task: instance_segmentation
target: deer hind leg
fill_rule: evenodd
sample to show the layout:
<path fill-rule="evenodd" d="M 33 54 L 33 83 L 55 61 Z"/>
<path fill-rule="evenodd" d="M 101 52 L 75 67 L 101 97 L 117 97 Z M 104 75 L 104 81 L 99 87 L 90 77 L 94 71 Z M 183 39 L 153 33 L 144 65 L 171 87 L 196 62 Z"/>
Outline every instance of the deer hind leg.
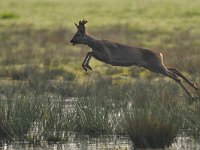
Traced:
<path fill-rule="evenodd" d="M 192 82 L 183 75 L 178 69 L 174 68 L 166 68 L 175 74 L 182 78 L 191 86 L 195 89 L 198 90 L 198 88 L 195 83 Z"/>
<path fill-rule="evenodd" d="M 154 64 L 156 65 L 151 65 L 151 67 L 145 67 L 152 71 L 158 73 L 160 73 L 172 79 L 178 83 L 184 90 L 189 96 L 193 98 L 193 96 L 187 88 L 181 81 L 176 74 L 166 68 L 164 64 Z"/>
<path fill-rule="evenodd" d="M 166 72 L 164 72 L 164 76 L 165 75 L 177 82 L 180 86 L 181 84 L 181 86 L 188 95 L 193 98 L 193 96 L 188 89 L 181 81 L 176 74 L 167 69 L 166 68 Z"/>

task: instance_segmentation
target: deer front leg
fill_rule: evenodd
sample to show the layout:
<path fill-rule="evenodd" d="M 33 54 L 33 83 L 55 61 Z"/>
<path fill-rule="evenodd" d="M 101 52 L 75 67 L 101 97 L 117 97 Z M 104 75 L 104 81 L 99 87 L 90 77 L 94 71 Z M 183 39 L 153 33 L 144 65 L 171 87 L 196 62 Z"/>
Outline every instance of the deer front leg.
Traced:
<path fill-rule="evenodd" d="M 89 65 L 89 62 L 92 56 L 92 53 L 90 52 L 88 52 L 82 64 L 83 69 L 87 72 L 87 69 L 93 70 L 92 69 Z"/>
<path fill-rule="evenodd" d="M 89 62 L 92 56 L 92 53 L 91 52 L 87 52 L 89 53 L 88 56 L 87 60 L 86 61 L 85 65 L 88 69 L 92 70 L 92 69 L 89 64 Z"/>

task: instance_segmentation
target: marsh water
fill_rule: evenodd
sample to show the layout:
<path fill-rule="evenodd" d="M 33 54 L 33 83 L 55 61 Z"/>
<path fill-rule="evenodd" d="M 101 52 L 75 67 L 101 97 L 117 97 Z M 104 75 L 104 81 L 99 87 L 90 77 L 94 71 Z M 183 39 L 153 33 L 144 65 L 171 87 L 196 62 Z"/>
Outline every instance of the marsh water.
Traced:
<path fill-rule="evenodd" d="M 77 135 L 73 134 L 76 136 L 70 136 L 67 141 L 55 143 L 52 143 L 42 142 L 38 145 L 32 145 L 25 142 L 21 143 L 17 142 L 7 145 L 9 144 L 2 144 L 0 150 L 44 150 L 48 149 L 49 150 L 87 150 L 106 149 L 110 149 L 127 150 L 132 149 L 132 143 L 129 137 L 125 136 L 109 135 L 105 136 L 101 136 L 97 138 L 92 138 L 86 135 Z"/>
<path fill-rule="evenodd" d="M 59 134 L 60 139 L 58 143 L 54 140 L 48 142 L 46 141 L 40 141 L 39 144 L 31 144 L 26 141 L 20 142 L 7 143 L 6 141 L 1 141 L 0 144 L 0 150 L 130 150 L 134 149 L 131 139 L 127 136 L 117 135 L 102 135 L 98 137 L 91 137 L 87 135 L 80 135 L 79 133 L 67 132 L 64 131 L 60 132 L 55 132 L 49 133 L 48 131 L 48 134 L 52 134 L 53 136 Z M 180 133 L 169 148 L 165 148 L 167 149 L 174 150 L 200 150 L 200 144 L 196 141 L 200 141 L 199 140 L 195 140 L 191 138 L 189 132 L 184 130 L 179 132 Z M 72 99 L 68 99 L 64 100 L 64 106 L 66 105 L 68 109 L 64 109 L 64 111 L 66 110 L 73 111 L 75 107 L 74 103 L 78 101 L 76 98 L 70 98 Z M 39 131 L 35 133 L 38 133 L 43 130 L 40 125 L 34 122 L 33 124 L 34 128 L 31 128 L 31 132 L 32 130 L 34 136 L 35 131 Z M 129 104 L 127 105 L 131 105 L 131 103 Z M 32 134 L 32 132 L 29 133 Z M 59 101 L 54 101 L 57 102 Z M 45 138 L 40 138 L 43 139 Z"/>
<path fill-rule="evenodd" d="M 134 150 L 134 148 L 130 139 L 128 136 L 124 136 L 112 135 L 101 136 L 97 138 L 92 138 L 86 135 L 78 135 L 74 136 L 70 136 L 67 141 L 62 142 L 54 143 L 41 142 L 40 144 L 36 145 L 29 144 L 26 142 L 15 142 L 11 144 L 6 144 L 2 142 L 1 145 L 0 150 Z M 189 137 L 177 137 L 174 141 L 174 142 L 170 147 L 165 149 L 176 150 L 200 150 L 200 145 Z"/>

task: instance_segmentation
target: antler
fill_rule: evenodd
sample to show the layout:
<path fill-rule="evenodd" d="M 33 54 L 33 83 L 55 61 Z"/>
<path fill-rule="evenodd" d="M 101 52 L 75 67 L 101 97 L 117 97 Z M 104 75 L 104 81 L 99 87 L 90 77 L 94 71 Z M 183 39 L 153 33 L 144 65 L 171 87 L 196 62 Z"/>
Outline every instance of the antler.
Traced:
<path fill-rule="evenodd" d="M 80 29 L 78 28 L 82 26 L 83 28 L 84 26 L 88 21 L 83 19 L 82 21 L 79 21 L 79 25 L 78 25 L 75 23 L 74 23 L 77 28 Z"/>
<path fill-rule="evenodd" d="M 85 25 L 88 21 L 83 19 L 83 21 L 79 21 L 79 25 Z"/>

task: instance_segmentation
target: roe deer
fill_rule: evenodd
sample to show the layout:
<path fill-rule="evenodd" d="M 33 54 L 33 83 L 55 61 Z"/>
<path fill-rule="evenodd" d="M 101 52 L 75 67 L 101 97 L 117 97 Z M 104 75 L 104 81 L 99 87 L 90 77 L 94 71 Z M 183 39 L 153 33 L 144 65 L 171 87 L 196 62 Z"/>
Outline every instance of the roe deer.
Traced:
<path fill-rule="evenodd" d="M 83 69 L 86 71 L 89 69 L 92 70 L 92 69 L 89 64 L 91 57 L 93 57 L 98 60 L 108 64 L 110 64 L 114 66 L 120 66 L 127 67 L 135 65 L 136 66 L 143 67 L 150 70 L 151 71 L 156 73 L 160 73 L 174 80 L 184 89 L 187 94 L 193 98 L 192 94 L 190 92 L 185 85 L 184 86 L 179 78 L 180 77 L 186 81 L 190 86 L 197 90 L 198 89 L 196 85 L 184 76 L 178 69 L 174 68 L 170 68 L 166 67 L 163 63 L 163 58 L 162 53 L 156 53 L 148 49 L 136 47 L 129 46 L 117 43 L 112 41 L 106 40 L 100 40 L 95 38 L 87 33 L 85 26 L 85 24 L 88 22 L 85 20 L 81 21 L 79 21 L 79 25 L 75 24 L 78 30 L 73 37 L 70 42 L 74 45 L 77 44 L 84 44 L 89 46 L 93 50 L 90 52 L 88 52 L 82 64 Z"/>

